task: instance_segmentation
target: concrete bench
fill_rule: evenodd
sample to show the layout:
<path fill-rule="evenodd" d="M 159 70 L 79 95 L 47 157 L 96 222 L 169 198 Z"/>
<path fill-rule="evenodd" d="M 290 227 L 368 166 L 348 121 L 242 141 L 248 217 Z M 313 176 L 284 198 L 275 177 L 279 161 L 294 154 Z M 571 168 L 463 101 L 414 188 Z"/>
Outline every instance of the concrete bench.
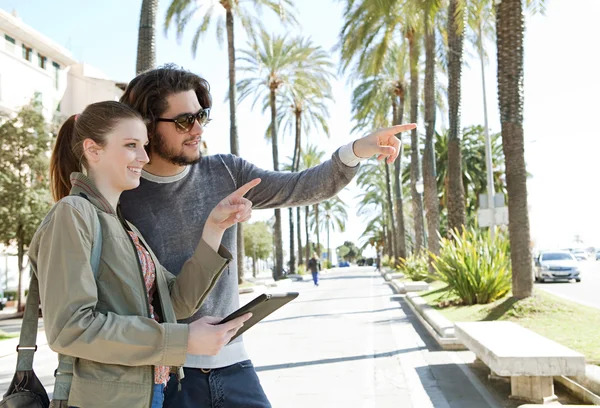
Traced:
<path fill-rule="evenodd" d="M 553 376 L 576 376 L 585 374 L 585 356 L 531 331 L 511 322 L 499 321 L 497 322 L 479 322 L 455 323 L 455 336 L 486 365 L 490 368 L 493 374 L 504 377 L 510 377 L 511 383 L 511 398 L 539 404 L 547 404 L 557 401 L 554 391 Z"/>

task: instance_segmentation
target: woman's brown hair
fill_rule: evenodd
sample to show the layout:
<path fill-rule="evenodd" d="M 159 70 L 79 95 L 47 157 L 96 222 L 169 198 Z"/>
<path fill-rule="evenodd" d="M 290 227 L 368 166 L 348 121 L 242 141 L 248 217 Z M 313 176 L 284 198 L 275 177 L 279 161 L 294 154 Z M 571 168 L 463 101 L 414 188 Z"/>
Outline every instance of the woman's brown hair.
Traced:
<path fill-rule="evenodd" d="M 86 107 L 84 111 L 80 114 L 69 117 L 59 130 L 56 142 L 54 146 L 50 162 L 50 171 L 51 189 L 54 200 L 57 201 L 69 195 L 71 187 L 70 176 L 72 172 L 82 172 L 88 165 L 83 148 L 83 140 L 90 139 L 101 147 L 106 145 L 105 136 L 114 130 L 119 120 L 126 119 L 142 119 L 141 115 L 133 109 L 122 103 L 114 101 L 105 101 L 92 104 Z"/>

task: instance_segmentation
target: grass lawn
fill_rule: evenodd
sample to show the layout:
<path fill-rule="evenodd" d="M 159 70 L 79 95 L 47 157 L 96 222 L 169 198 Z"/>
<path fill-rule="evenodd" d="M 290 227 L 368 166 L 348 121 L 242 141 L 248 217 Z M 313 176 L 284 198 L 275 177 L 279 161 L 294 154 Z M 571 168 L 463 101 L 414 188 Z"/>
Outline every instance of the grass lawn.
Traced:
<path fill-rule="evenodd" d="M 452 303 L 456 298 L 449 297 L 445 290 L 445 284 L 438 282 L 434 282 L 431 290 L 420 295 L 432 306 L 453 322 L 507 320 L 515 322 L 543 336 L 553 340 L 585 355 L 587 364 L 600 364 L 600 310 L 574 303 L 541 291 L 535 291 L 532 297 L 518 301 L 508 296 L 486 305 L 457 306 Z"/>
<path fill-rule="evenodd" d="M 0 340 L 4 340 L 14 338 L 19 336 L 19 334 L 10 334 L 6 333 L 1 330 L 0 331 Z"/>

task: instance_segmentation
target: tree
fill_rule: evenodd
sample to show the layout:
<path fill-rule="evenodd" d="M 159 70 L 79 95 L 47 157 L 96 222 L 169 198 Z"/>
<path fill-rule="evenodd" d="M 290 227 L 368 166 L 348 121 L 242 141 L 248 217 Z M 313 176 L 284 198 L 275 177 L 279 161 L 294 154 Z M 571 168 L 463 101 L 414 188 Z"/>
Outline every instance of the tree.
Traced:
<path fill-rule="evenodd" d="M 438 192 L 436 178 L 434 139 L 436 118 L 436 106 L 435 93 L 436 89 L 435 72 L 436 59 L 435 55 L 436 47 L 436 32 L 435 28 L 436 16 L 441 7 L 440 0 L 427 0 L 422 3 L 423 10 L 425 53 L 425 67 L 424 94 L 425 110 L 424 114 L 425 126 L 425 145 L 423 157 L 423 172 L 424 196 L 426 211 L 428 234 L 428 252 L 438 255 L 440 250 L 439 235 L 440 221 Z"/>
<path fill-rule="evenodd" d="M 317 145 L 307 145 L 306 149 L 301 152 L 300 166 L 299 170 L 305 170 L 311 168 L 320 164 L 325 154 L 324 152 L 317 150 Z M 309 231 L 310 207 L 305 205 L 305 230 L 306 234 L 305 257 L 306 260 L 310 259 L 311 256 L 310 251 L 310 238 Z M 316 247 L 320 248 L 320 244 Z"/>
<path fill-rule="evenodd" d="M 155 68 L 156 64 L 156 18 L 158 7 L 158 0 L 142 0 L 138 33 L 138 43 L 136 69 L 136 74 Z"/>
<path fill-rule="evenodd" d="M 358 60 L 359 67 L 368 65 L 368 59 L 372 60 L 372 66 L 373 72 L 380 72 L 390 50 L 396 43 L 396 37 L 402 37 L 408 42 L 410 67 L 410 121 L 416 123 L 418 118 L 419 92 L 418 88 L 419 74 L 418 66 L 419 62 L 419 52 L 418 41 L 422 31 L 418 21 L 420 14 L 415 12 L 415 5 L 412 1 L 390 0 L 367 0 L 359 2 L 355 0 L 345 0 L 346 6 L 344 12 L 344 24 L 340 34 L 340 42 L 342 69 L 346 69 L 354 59 Z M 411 194 L 417 249 L 423 246 L 424 225 L 421 195 L 417 191 L 416 186 L 421 176 L 417 129 L 413 129 L 411 133 Z M 399 175 L 399 169 L 395 172 Z"/>
<path fill-rule="evenodd" d="M 249 38 L 255 38 L 255 28 L 261 26 L 260 22 L 249 9 L 250 5 L 254 6 L 255 11 L 260 12 L 264 7 L 272 11 L 284 22 L 297 23 L 292 0 L 253 0 L 244 2 L 247 6 L 238 0 L 201 1 L 183 0 L 172 0 L 166 14 L 164 28 L 166 34 L 175 19 L 177 38 L 180 40 L 187 25 L 193 18 L 199 15 L 202 22 L 196 31 L 191 45 L 193 57 L 196 56 L 200 40 L 208 31 L 212 22 L 216 22 L 216 36 L 219 43 L 223 44 L 223 33 L 226 29 L 227 37 L 228 55 L 229 90 L 228 95 L 230 107 L 230 150 L 232 154 L 240 156 L 237 126 L 236 105 L 237 101 L 236 92 L 236 64 L 234 33 L 234 26 L 236 18 L 240 21 Z M 237 239 L 237 247 L 238 279 L 241 283 L 244 272 L 244 263 L 243 224 L 239 224 L 237 228 L 238 232 Z M 221 7 L 225 10 L 225 20 L 216 10 Z"/>
<path fill-rule="evenodd" d="M 256 277 L 257 273 L 257 261 L 260 259 L 266 259 L 272 254 L 272 231 L 266 222 L 257 222 L 248 224 L 244 230 L 244 238 L 245 252 L 252 258 L 253 264 L 253 276 Z"/>
<path fill-rule="evenodd" d="M 497 0 L 496 5 L 496 24 L 498 65 L 497 69 L 498 93 L 503 148 L 506 164 L 506 176 L 508 197 L 509 225 L 509 234 L 511 250 L 512 278 L 512 289 L 514 298 L 524 298 L 532 295 L 533 288 L 531 255 L 527 189 L 527 175 L 524 152 L 523 112 L 524 62 L 523 55 L 524 45 L 523 41 L 525 25 L 523 11 L 523 4 L 521 0 Z"/>
<path fill-rule="evenodd" d="M 324 218 L 325 227 L 327 234 L 327 258 L 330 263 L 332 262 L 330 242 L 330 230 L 334 231 L 345 232 L 345 224 L 348 218 L 346 210 L 346 206 L 342 200 L 336 196 L 319 204 L 319 206 Z"/>
<path fill-rule="evenodd" d="M 7 118 L 0 126 L 0 240 L 10 245 L 15 243 L 17 247 L 19 278 L 17 303 L 18 310 L 22 310 L 22 275 L 25 267 L 24 262 L 25 252 L 31 240 L 41 221 L 50 208 L 51 198 L 49 191 L 48 167 L 49 163 L 47 153 L 50 148 L 51 139 L 50 126 L 46 123 L 41 111 L 41 106 L 33 104 L 22 108 L 15 117 Z"/>
<path fill-rule="evenodd" d="M 292 82 L 278 98 L 278 105 L 285 108 L 278 110 L 277 127 L 282 131 L 282 135 L 293 132 L 295 136 L 294 149 L 291 166 L 287 170 L 293 172 L 298 172 L 300 165 L 302 134 L 308 135 L 312 129 L 319 128 L 329 137 L 329 127 L 327 121 L 329 114 L 325 100 L 333 101 L 330 80 L 334 78 L 333 65 L 324 49 L 316 48 L 314 54 L 310 57 L 311 63 L 316 69 L 307 72 L 307 75 L 295 78 Z M 293 210 L 290 206 L 289 210 L 290 254 L 290 273 L 295 273 L 296 262 L 295 254 Z M 301 236 L 300 231 L 300 209 L 296 208 L 298 231 L 298 263 L 302 264 Z"/>
<path fill-rule="evenodd" d="M 460 115 L 461 97 L 461 88 L 465 16 L 465 0 L 450 0 L 448 8 L 447 31 L 448 55 L 448 99 L 449 111 L 448 154 L 448 173 L 449 177 L 448 196 L 448 219 L 449 229 L 460 229 L 465 223 L 465 207 L 464 186 L 462 185 L 461 154 Z"/>
<path fill-rule="evenodd" d="M 365 59 L 363 63 L 358 63 L 352 79 L 360 81 L 353 91 L 352 106 L 353 119 L 357 122 L 353 131 L 363 131 L 376 127 L 382 127 L 401 123 L 404 113 L 406 90 L 406 76 L 408 72 L 408 50 L 404 44 L 394 46 L 389 50 L 380 73 L 375 72 L 376 68 L 373 63 L 376 59 L 374 55 Z M 393 212 L 395 202 L 395 212 L 390 214 L 395 257 L 406 257 L 405 226 L 401 183 L 399 179 L 402 165 L 403 151 L 401 151 L 395 163 L 393 184 L 394 196 L 394 202 L 392 202 L 391 193 L 388 197 L 388 208 Z M 387 182 L 386 193 L 392 188 Z M 370 54 L 375 54 L 375 50 L 370 50 Z"/>

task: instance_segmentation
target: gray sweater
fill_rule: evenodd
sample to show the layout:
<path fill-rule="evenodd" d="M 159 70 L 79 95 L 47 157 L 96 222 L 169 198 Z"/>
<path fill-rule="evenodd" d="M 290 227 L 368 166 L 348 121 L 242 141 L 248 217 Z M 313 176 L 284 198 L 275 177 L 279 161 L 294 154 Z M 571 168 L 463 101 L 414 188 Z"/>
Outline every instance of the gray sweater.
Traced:
<path fill-rule="evenodd" d="M 263 181 L 246 195 L 256 209 L 262 209 L 309 205 L 332 197 L 345 187 L 355 175 L 359 166 L 351 167 L 344 164 L 336 151 L 331 159 L 318 166 L 299 173 L 276 172 L 263 170 L 234 155 L 213 155 L 202 158 L 199 163 L 189 166 L 180 174 L 170 177 L 159 177 L 143 171 L 140 187 L 123 193 L 120 202 L 122 214 L 139 229 L 163 266 L 174 274 L 178 274 L 185 261 L 191 257 L 201 237 L 205 222 L 212 209 L 223 199 L 245 183 L 258 177 Z M 199 310 L 191 320 L 195 320 L 206 315 L 224 317 L 239 308 L 239 299 L 237 275 L 237 264 L 235 259 L 223 273 Z M 248 359 L 241 336 L 225 347 L 217 356 L 187 355 L 185 367 L 216 368 L 228 366 Z M 234 226 L 225 232 L 222 243 L 235 256 L 237 252 L 236 234 L 238 228 Z"/>

